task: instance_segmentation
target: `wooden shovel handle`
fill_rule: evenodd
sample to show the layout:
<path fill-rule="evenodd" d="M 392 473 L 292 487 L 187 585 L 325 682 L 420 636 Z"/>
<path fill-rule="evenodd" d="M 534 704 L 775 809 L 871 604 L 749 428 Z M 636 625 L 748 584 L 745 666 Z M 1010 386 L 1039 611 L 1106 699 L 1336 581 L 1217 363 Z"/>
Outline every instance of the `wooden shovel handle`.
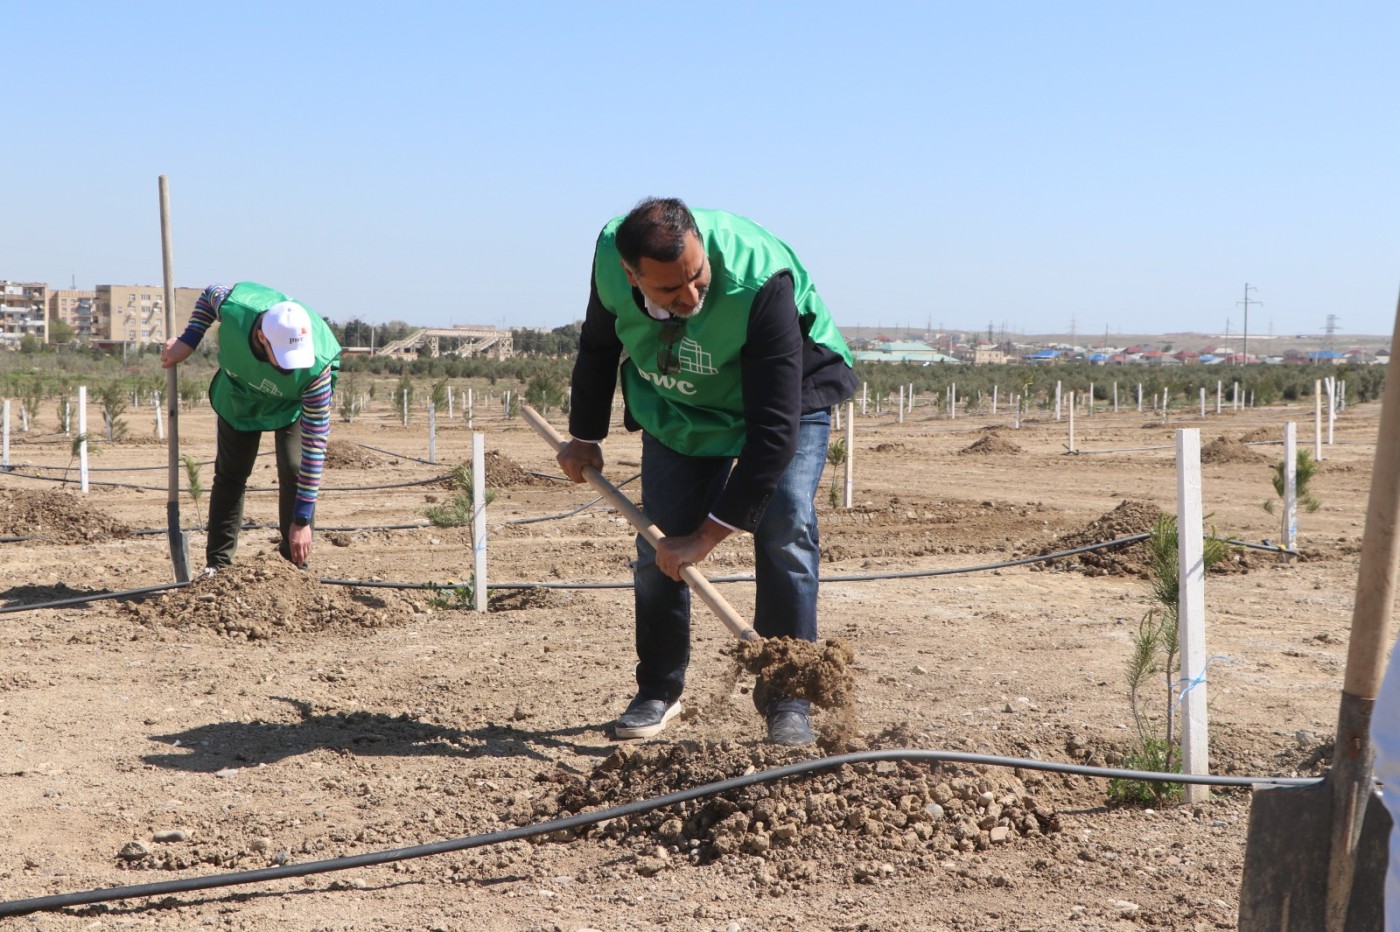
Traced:
<path fill-rule="evenodd" d="M 1397 553 L 1400 549 L 1397 526 L 1400 522 L 1400 373 L 1388 371 L 1382 402 L 1378 441 L 1360 559 L 1344 686 L 1344 692 L 1360 698 L 1374 699 L 1378 693 L 1385 666 L 1387 643 L 1397 579 Z M 1399 300 L 1392 335 L 1391 359 L 1400 345 L 1400 304 Z"/>
<path fill-rule="evenodd" d="M 743 640 L 756 641 L 760 638 L 695 566 L 686 565 L 680 570 L 683 578 L 734 635 Z M 656 547 L 665 536 L 645 515 L 637 506 L 595 468 L 586 465 L 584 475 L 590 486 L 607 499 L 652 546 Z M 522 404 L 520 409 L 524 417 L 541 437 L 558 453 L 567 443 L 542 416 L 529 405 Z"/>

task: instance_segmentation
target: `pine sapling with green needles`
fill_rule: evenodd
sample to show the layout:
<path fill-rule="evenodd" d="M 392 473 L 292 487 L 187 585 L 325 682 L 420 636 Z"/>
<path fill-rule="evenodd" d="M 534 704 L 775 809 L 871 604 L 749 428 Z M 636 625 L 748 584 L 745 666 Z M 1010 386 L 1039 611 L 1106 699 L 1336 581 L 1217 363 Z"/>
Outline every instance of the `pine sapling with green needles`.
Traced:
<path fill-rule="evenodd" d="M 197 459 L 189 454 L 183 454 L 181 458 L 185 469 L 187 482 L 187 490 L 194 505 L 198 507 L 204 489 L 201 483 L 200 474 L 200 465 Z"/>
<path fill-rule="evenodd" d="M 1176 712 L 1179 695 L 1178 659 L 1180 654 L 1178 533 L 1174 516 L 1159 515 L 1147 537 L 1152 604 L 1144 614 L 1132 639 L 1132 651 L 1126 676 L 1129 703 L 1136 730 L 1136 745 L 1123 758 L 1128 769 L 1168 773 L 1180 773 Z M 1123 804 L 1160 804 L 1181 794 L 1182 784 L 1114 778 L 1109 783 L 1109 800 Z M 1230 548 L 1226 540 L 1213 533 L 1204 538 L 1202 560 L 1205 571 L 1228 558 Z M 1147 697 L 1155 677 L 1160 677 L 1165 703 L 1163 731 L 1157 732 Z"/>
<path fill-rule="evenodd" d="M 1310 514 L 1318 511 L 1322 504 L 1310 491 L 1310 482 L 1320 469 L 1320 465 L 1307 449 L 1300 448 L 1296 450 L 1295 469 L 1295 491 L 1297 504 Z M 1272 466 L 1272 485 L 1279 499 L 1284 499 L 1286 489 L 1285 462 L 1281 460 Z M 1275 514 L 1275 502 L 1267 499 L 1262 505 L 1267 514 Z"/>
<path fill-rule="evenodd" d="M 838 438 L 829 445 L 826 457 L 827 462 L 833 467 L 831 483 L 829 489 L 829 506 L 834 510 L 840 507 L 842 503 L 842 477 L 839 469 L 846 463 L 848 453 L 844 439 Z"/>

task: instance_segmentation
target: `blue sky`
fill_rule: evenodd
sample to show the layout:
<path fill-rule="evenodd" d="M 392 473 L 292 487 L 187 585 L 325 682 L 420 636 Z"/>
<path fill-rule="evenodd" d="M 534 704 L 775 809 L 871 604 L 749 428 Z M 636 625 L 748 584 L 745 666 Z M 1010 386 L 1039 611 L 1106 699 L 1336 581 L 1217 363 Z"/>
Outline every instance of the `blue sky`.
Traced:
<path fill-rule="evenodd" d="M 1058 333 L 1241 332 L 1245 283 L 1250 283 L 1249 334 L 1322 334 L 1331 314 L 1339 334 L 1389 334 L 1400 282 L 1400 55 L 1400 3 L 1193 2 L 739 3 L 427 2 L 1 3 L 7 36 L 0 100 L 8 129 L 0 157 L 0 278 L 67 285 L 162 282 L 157 177 L 170 176 L 175 278 L 182 287 L 250 279 L 281 288 L 332 319 L 559 327 L 583 316 L 593 239 L 601 225 L 646 195 L 672 195 L 753 217 L 796 248 L 841 325 Z"/>

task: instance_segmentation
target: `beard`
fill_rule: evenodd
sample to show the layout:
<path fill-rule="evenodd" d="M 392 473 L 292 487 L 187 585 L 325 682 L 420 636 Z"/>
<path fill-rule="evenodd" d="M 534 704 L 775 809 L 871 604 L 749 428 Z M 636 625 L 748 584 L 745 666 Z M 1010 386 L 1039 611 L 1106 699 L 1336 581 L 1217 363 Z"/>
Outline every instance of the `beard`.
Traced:
<path fill-rule="evenodd" d="M 681 310 L 676 304 L 668 305 L 659 305 L 652 302 L 650 298 L 643 294 L 644 301 L 649 311 L 656 310 L 661 310 L 674 317 L 681 319 L 691 319 L 698 315 L 703 308 L 708 291 L 708 287 L 699 290 L 699 302 L 692 308 L 688 310 Z"/>

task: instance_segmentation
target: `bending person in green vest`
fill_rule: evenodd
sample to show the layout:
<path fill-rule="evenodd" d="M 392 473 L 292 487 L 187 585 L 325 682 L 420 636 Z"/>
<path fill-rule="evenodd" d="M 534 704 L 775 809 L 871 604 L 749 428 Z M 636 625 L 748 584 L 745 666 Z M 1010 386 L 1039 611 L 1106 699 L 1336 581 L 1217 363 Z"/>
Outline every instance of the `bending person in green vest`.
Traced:
<path fill-rule="evenodd" d="M 787 245 L 751 220 L 717 210 L 691 210 L 679 199 L 649 199 L 605 226 L 596 244 L 590 296 L 572 379 L 570 439 L 557 458 L 570 480 L 583 482 L 583 466 L 604 467 L 601 443 L 609 432 L 612 400 L 620 371 L 628 430 L 642 430 L 643 511 L 667 537 L 655 550 L 639 535 L 634 576 L 638 691 L 613 728 L 618 739 L 656 735 L 678 713 L 690 651 L 690 589 L 680 580 L 681 567 L 702 562 L 719 542 L 735 532 L 752 533 L 756 576 L 755 630 L 762 636 L 816 640 L 819 551 L 814 499 L 826 458 L 831 406 L 849 397 L 855 388 L 850 352 L 798 259 Z M 814 741 L 806 701 L 770 693 L 760 681 L 753 692 L 771 742 L 799 746 Z"/>
<path fill-rule="evenodd" d="M 218 369 L 211 382 L 208 396 L 217 415 L 217 448 L 214 479 L 210 497 L 205 574 L 231 565 L 243 519 L 244 496 L 263 432 L 273 431 L 279 487 L 280 555 L 299 567 L 305 566 L 311 550 L 313 520 L 329 432 L 331 404 L 340 363 L 341 347 L 324 320 L 301 303 L 265 286 L 243 281 L 230 288 L 212 284 L 201 294 L 184 334 L 165 343 L 160 359 L 166 369 L 190 356 L 212 324 L 219 323 Z"/>

